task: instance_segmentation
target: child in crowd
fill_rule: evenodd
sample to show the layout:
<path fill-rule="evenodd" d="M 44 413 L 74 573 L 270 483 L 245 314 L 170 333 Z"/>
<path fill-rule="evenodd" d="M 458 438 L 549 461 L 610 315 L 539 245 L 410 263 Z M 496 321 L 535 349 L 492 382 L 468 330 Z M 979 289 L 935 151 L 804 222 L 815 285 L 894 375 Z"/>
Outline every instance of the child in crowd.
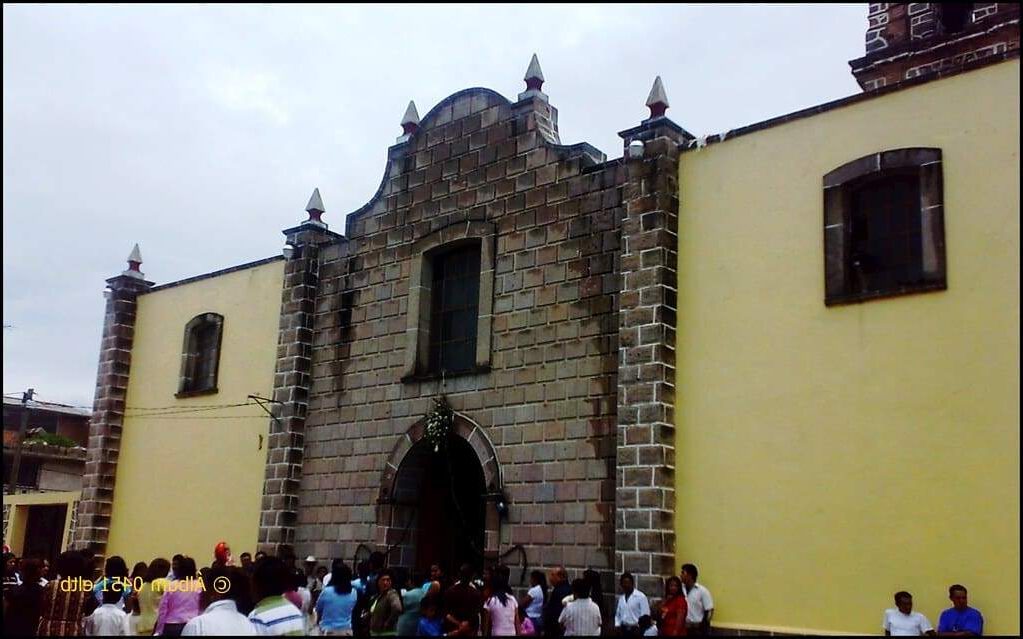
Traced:
<path fill-rule="evenodd" d="M 638 625 L 643 636 L 658 636 L 658 629 L 650 615 L 641 615 L 638 620 Z"/>
<path fill-rule="evenodd" d="M 439 637 L 444 635 L 442 624 L 443 620 L 439 612 L 438 600 L 436 596 L 432 595 L 428 595 L 421 601 L 420 606 L 421 616 L 418 624 L 417 633 L 418 636 Z"/>
<path fill-rule="evenodd" d="M 85 619 L 85 635 L 90 636 L 131 636 L 129 615 L 120 606 L 123 591 L 110 587 L 102 590 L 102 604 Z"/>

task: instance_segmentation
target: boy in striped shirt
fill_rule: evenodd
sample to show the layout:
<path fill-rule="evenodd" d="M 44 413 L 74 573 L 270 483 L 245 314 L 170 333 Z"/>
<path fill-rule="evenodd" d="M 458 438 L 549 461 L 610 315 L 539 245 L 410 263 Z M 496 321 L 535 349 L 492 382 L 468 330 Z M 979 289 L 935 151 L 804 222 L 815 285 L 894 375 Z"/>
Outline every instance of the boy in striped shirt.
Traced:
<path fill-rule="evenodd" d="M 282 561 L 276 557 L 266 557 L 257 563 L 253 575 L 253 586 L 258 602 L 248 617 L 255 628 L 257 634 L 263 636 L 302 636 L 306 634 L 303 614 L 296 606 L 283 597 L 290 575 Z"/>

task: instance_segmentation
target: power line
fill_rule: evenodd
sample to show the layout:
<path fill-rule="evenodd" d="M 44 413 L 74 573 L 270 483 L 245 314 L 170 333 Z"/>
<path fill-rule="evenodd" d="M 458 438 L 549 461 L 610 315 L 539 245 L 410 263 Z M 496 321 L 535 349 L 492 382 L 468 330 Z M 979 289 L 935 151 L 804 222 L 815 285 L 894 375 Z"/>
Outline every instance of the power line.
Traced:
<path fill-rule="evenodd" d="M 260 405 L 260 401 L 249 401 L 230 404 L 176 405 L 153 407 L 135 407 L 131 406 L 123 408 L 126 416 L 141 417 L 150 417 L 189 414 L 234 408 Z M 38 404 L 86 409 L 92 410 L 94 407 L 90 405 L 63 404 L 33 400 Z M 252 396 L 252 400 L 262 400 L 269 403 L 281 403 L 276 401 Z M 20 391 L 13 393 L 5 393 L 5 395 L 16 396 L 21 395 Z M 210 417 L 214 419 L 219 417 Z"/>
<path fill-rule="evenodd" d="M 180 417 L 160 415 L 135 416 L 138 417 L 144 417 L 148 420 L 208 420 L 231 419 L 242 419 L 265 418 L 265 415 L 258 414 L 256 415 L 237 415 L 215 416 Z"/>
<path fill-rule="evenodd" d="M 186 407 L 182 406 L 157 408 L 142 408 L 126 407 L 124 412 L 137 411 L 148 412 L 163 415 L 177 414 L 199 412 L 203 412 L 231 408 L 249 406 L 255 405 L 249 401 L 243 403 L 217 405 L 213 405 L 205 407 Z"/>
<path fill-rule="evenodd" d="M 211 410 L 219 408 L 224 408 L 228 407 L 254 405 L 253 403 L 247 402 L 246 403 L 230 404 L 191 405 L 164 406 L 162 407 L 126 407 L 125 410 L 136 411 L 151 411 L 174 410 Z"/>

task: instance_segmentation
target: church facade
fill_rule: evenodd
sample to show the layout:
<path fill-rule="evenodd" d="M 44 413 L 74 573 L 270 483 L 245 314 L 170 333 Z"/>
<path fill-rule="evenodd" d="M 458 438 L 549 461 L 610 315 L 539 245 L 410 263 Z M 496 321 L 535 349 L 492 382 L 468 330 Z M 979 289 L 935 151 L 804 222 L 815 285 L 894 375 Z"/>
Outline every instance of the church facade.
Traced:
<path fill-rule="evenodd" d="M 989 110 L 999 127 L 1017 127 L 1018 8 L 1000 4 L 956 32 L 915 30 L 897 50 L 918 51 L 955 38 L 974 46 L 973 32 L 1009 34 L 1007 49 L 912 74 L 886 65 L 869 29 L 866 58 L 850 64 L 891 79 L 864 86 L 867 93 L 716 137 L 697 139 L 665 115 L 669 102 L 658 78 L 647 100 L 651 117 L 621 132 L 621 156 L 610 159 L 587 143 L 563 145 L 535 56 L 516 101 L 479 87 L 454 93 L 421 117 L 410 103 L 375 197 L 340 223 L 314 191 L 303 221 L 285 230 L 284 256 L 156 288 L 142 277 L 135 259 L 111 287 L 76 542 L 123 554 L 132 531 L 144 531 L 139 499 L 124 497 L 143 465 L 129 461 L 167 448 L 141 433 L 157 424 L 148 407 L 180 405 L 186 414 L 219 406 L 245 411 L 245 465 L 190 496 L 209 512 L 213 494 L 238 496 L 236 553 L 247 545 L 351 561 L 382 550 L 392 565 L 415 569 L 501 561 L 519 570 L 565 565 L 572 575 L 594 568 L 610 593 L 622 571 L 635 573 L 640 589 L 657 597 L 683 561 L 693 561 L 720 602 L 715 622 L 734 630 L 871 632 L 860 607 L 887 606 L 889 585 L 840 606 L 843 594 L 864 586 L 856 563 L 832 587 L 814 587 L 813 574 L 830 555 L 806 553 L 808 524 L 839 544 L 856 542 L 848 513 L 885 504 L 855 492 L 855 469 L 902 459 L 890 449 L 877 458 L 877 436 L 911 447 L 920 433 L 903 425 L 938 419 L 937 440 L 925 438 L 924 449 L 942 465 L 951 453 L 940 442 L 954 432 L 955 423 L 924 409 L 850 437 L 837 425 L 870 423 L 879 417 L 850 398 L 869 396 L 878 381 L 846 370 L 836 393 L 821 393 L 820 383 L 865 348 L 899 380 L 920 370 L 914 328 L 929 314 L 953 325 L 963 310 L 1013 292 L 997 287 L 979 298 L 961 295 L 961 283 L 981 265 L 1018 270 L 1018 252 L 986 251 L 978 238 L 962 242 L 963 211 L 985 207 L 1018 232 L 1018 202 L 963 187 L 970 175 L 1002 175 L 1019 157 L 981 154 L 998 136 L 949 134 L 967 95 L 987 95 L 1005 108 Z M 871 176 L 870 160 L 917 178 L 917 233 L 909 248 L 919 287 L 892 296 L 868 288 L 850 236 L 829 231 L 853 216 L 851 189 Z M 772 556 L 795 568 L 801 591 L 830 598 L 819 614 L 800 614 L 762 594 L 773 589 L 762 563 Z M 993 451 L 1018 441 L 1018 409 L 1001 384 L 988 384 L 980 404 L 1000 407 L 978 450 Z M 917 5 L 870 5 L 870 23 L 892 28 L 917 16 Z M 259 299 L 255 316 L 224 304 L 241 277 Z M 936 536 L 913 573 L 941 579 L 943 544 Z M 944 376 L 969 367 L 971 346 L 950 336 L 957 359 L 937 366 Z M 867 347 L 856 316 L 903 338 Z M 974 330 L 1008 337 L 1014 318 L 990 313 Z M 1015 509 L 1018 540 L 1018 497 L 1000 493 L 996 505 L 974 513 L 982 519 Z M 190 440 L 208 451 L 226 443 L 224 430 L 196 430 Z M 161 290 L 196 302 L 142 312 Z M 218 539 L 206 528 L 187 539 L 200 559 Z M 1018 455 L 987 466 L 988 481 L 1006 481 Z M 261 343 L 257 355 L 227 359 L 240 337 Z M 879 557 L 897 586 L 899 549 L 887 546 Z M 915 390 L 912 407 L 940 401 L 945 390 Z M 172 370 L 152 365 L 171 344 L 181 357 Z M 1013 591 L 1007 583 L 991 582 L 1006 592 L 995 608 L 1011 617 Z M 825 463 L 844 436 L 851 448 L 843 465 Z M 924 481 L 905 488 L 924 496 L 944 484 Z M 780 524 L 770 506 L 792 509 L 793 522 Z M 1015 554 L 981 555 L 984 566 L 1019 557 Z M 808 438 L 808 414 L 826 425 Z M 931 176 L 940 164 L 949 198 Z M 821 475 L 841 489 L 820 494 Z M 810 459 L 781 457 L 804 446 Z M 987 544 L 1003 539 L 1006 529 L 996 526 Z M 924 112 L 917 126 L 893 125 Z M 794 354 L 829 353 L 821 362 Z M 999 363 L 997 379 L 1014 374 Z"/>

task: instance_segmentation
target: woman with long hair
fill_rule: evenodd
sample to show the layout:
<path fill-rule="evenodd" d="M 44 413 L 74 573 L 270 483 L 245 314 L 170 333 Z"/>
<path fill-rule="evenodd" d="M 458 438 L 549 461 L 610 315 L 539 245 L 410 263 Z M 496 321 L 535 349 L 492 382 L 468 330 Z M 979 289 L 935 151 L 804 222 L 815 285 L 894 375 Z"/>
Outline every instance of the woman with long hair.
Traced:
<path fill-rule="evenodd" d="M 135 564 L 130 575 L 130 582 L 134 585 L 143 581 L 147 572 L 147 563 L 140 561 Z"/>
<path fill-rule="evenodd" d="M 397 621 L 396 631 L 399 636 L 413 636 L 417 633 L 421 614 L 421 602 L 425 597 L 428 589 L 423 586 L 419 575 L 409 572 L 405 578 L 405 588 L 400 591 L 402 603 L 402 612 Z"/>
<path fill-rule="evenodd" d="M 544 604 L 547 598 L 548 588 L 546 576 L 543 571 L 535 570 L 530 573 L 530 587 L 525 596 L 524 594 L 521 604 L 521 608 L 524 612 L 525 616 L 529 618 L 538 636 L 543 633 L 542 622 L 542 613 Z"/>
<path fill-rule="evenodd" d="M 120 589 L 121 595 L 119 602 L 120 607 L 124 610 L 128 598 L 132 591 L 129 581 L 129 574 L 126 562 L 122 557 L 115 555 L 107 559 L 105 563 L 103 577 L 97 581 L 93 588 L 93 593 L 98 605 L 103 605 L 103 591 Z"/>
<path fill-rule="evenodd" d="M 509 572 L 498 566 L 491 574 L 491 596 L 485 601 L 483 616 L 483 636 L 514 636 L 521 633 L 521 625 L 517 613 L 518 606 L 510 588 L 508 576 Z"/>
<path fill-rule="evenodd" d="M 143 582 L 147 569 L 147 564 L 144 562 L 137 562 L 133 568 L 129 579 L 132 589 L 131 594 L 127 597 L 125 610 L 129 615 L 129 623 L 133 635 L 137 633 L 136 629 L 140 614 L 138 603 L 138 589 Z"/>
<path fill-rule="evenodd" d="M 168 581 L 166 577 L 170 570 L 172 564 L 166 559 L 161 557 L 153 560 L 149 565 L 143 578 L 143 582 L 137 594 L 136 599 L 139 612 L 139 616 L 136 627 L 136 635 L 152 635 L 155 628 L 157 615 L 161 600 L 167 587 Z"/>
<path fill-rule="evenodd" d="M 83 620 L 87 601 L 92 600 L 91 593 L 82 588 L 80 580 L 92 578 L 92 571 L 81 552 L 67 551 L 59 556 L 55 564 L 56 577 L 50 580 L 42 591 L 39 624 L 36 632 L 40 636 L 80 636 L 83 632 Z"/>
<path fill-rule="evenodd" d="M 340 559 L 336 559 L 332 564 L 331 578 L 329 585 L 325 586 L 317 600 L 315 610 L 321 635 L 348 636 L 353 636 L 352 613 L 356 605 L 358 594 L 352 586 L 353 575 L 350 568 Z"/>
<path fill-rule="evenodd" d="M 447 578 L 440 564 L 434 564 L 429 567 L 429 579 L 423 584 L 427 595 L 432 595 L 439 598 L 449 585 Z"/>
<path fill-rule="evenodd" d="M 190 557 L 184 557 L 179 564 L 179 570 L 175 570 L 174 580 L 168 583 L 159 605 L 156 623 L 156 634 L 168 636 L 180 636 L 186 623 L 200 614 L 200 601 L 202 593 L 202 588 L 197 578 L 196 562 Z"/>
<path fill-rule="evenodd" d="M 670 576 L 665 583 L 665 593 L 660 609 L 660 615 L 661 619 L 658 628 L 658 635 L 663 636 L 683 636 L 687 634 L 686 618 L 688 613 L 688 606 L 680 578 L 676 576 Z"/>
<path fill-rule="evenodd" d="M 582 577 L 590 587 L 590 598 L 597 606 L 600 611 L 602 627 L 610 627 L 608 623 L 610 620 L 604 599 L 604 595 L 599 573 L 592 569 L 584 570 Z"/>

